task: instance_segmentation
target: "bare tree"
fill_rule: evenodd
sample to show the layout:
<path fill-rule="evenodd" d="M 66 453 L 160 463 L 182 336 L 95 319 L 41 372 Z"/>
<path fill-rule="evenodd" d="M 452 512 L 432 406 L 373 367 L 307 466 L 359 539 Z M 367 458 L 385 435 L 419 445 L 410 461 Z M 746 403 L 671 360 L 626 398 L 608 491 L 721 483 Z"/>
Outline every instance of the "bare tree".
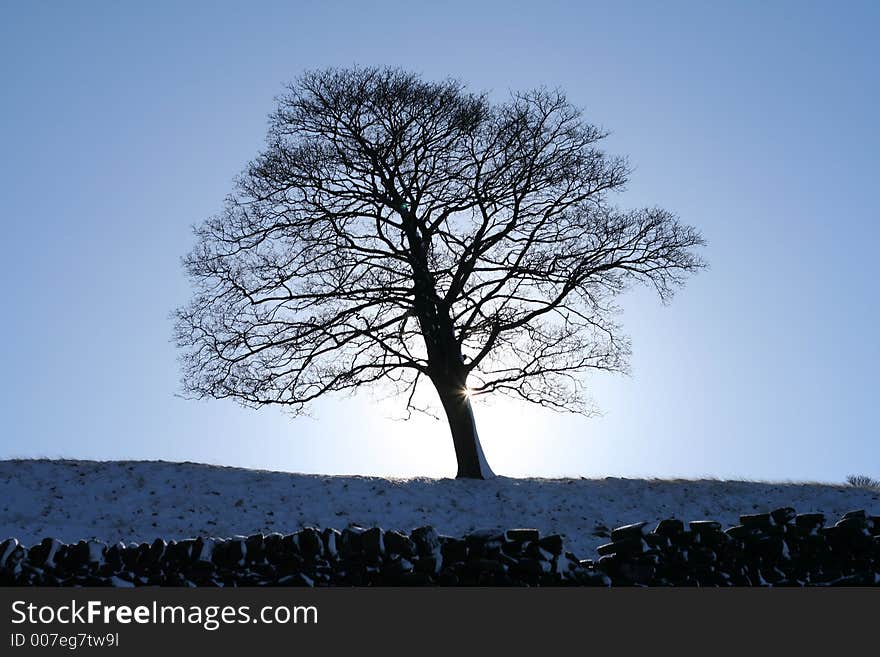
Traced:
<path fill-rule="evenodd" d="M 384 382 L 406 396 L 409 412 L 419 383 L 431 381 L 448 418 L 458 463 L 458 477 L 483 478 L 492 474 L 481 451 L 469 397 L 498 391 L 557 410 L 585 411 L 581 375 L 588 370 L 625 371 L 630 347 L 613 320 L 613 299 L 633 282 L 649 283 L 665 301 L 686 275 L 703 265 L 693 250 L 703 243 L 699 233 L 660 208 L 620 211 L 608 202 L 608 192 L 622 189 L 629 172 L 625 160 L 609 156 L 595 146 L 607 133 L 585 121 L 560 91 L 538 90 L 513 94 L 507 102 L 494 103 L 455 80 L 431 82 L 399 69 L 355 68 L 308 72 L 287 88 L 271 118 L 267 146 L 240 177 L 222 212 L 196 228 L 197 245 L 184 262 L 197 291 L 191 303 L 176 312 L 176 340 L 182 351 L 185 390 L 197 397 L 233 398 L 247 405 L 281 404 L 297 412 L 323 394 Z"/>

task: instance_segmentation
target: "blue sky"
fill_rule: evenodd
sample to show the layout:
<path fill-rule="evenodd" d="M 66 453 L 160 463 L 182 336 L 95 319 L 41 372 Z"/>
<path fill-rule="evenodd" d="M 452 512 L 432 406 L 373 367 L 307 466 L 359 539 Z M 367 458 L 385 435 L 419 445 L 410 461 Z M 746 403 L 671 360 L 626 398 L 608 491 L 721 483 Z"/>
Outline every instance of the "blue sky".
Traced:
<path fill-rule="evenodd" d="M 880 8 L 874 3 L 601 3 L 487 2 L 407 3 L 12 3 L 0 3 L 0 192 L 3 227 L 0 411 L 0 456 L 186 460 L 305 472 L 451 476 L 456 467 L 445 421 L 390 421 L 396 405 L 366 395 L 317 403 L 312 418 L 290 419 L 277 409 L 247 410 L 227 401 L 187 401 L 175 396 L 179 378 L 168 313 L 190 294 L 178 260 L 193 245 L 190 226 L 217 211 L 235 176 L 261 148 L 274 96 L 304 69 L 336 65 L 398 65 L 434 78 L 456 76 L 497 96 L 542 84 L 562 87 L 591 121 L 611 129 L 607 150 L 629 156 L 636 170 L 620 205 L 660 205 L 701 229 L 709 243 L 703 254 L 710 263 L 666 308 L 644 289 L 626 296 L 622 321 L 633 341 L 632 376 L 590 376 L 590 389 L 604 416 L 589 420 L 499 401 L 475 408 L 485 451 L 496 473 L 514 476 L 704 476 L 839 481 L 852 472 L 880 476 L 878 398 L 877 186 Z"/>

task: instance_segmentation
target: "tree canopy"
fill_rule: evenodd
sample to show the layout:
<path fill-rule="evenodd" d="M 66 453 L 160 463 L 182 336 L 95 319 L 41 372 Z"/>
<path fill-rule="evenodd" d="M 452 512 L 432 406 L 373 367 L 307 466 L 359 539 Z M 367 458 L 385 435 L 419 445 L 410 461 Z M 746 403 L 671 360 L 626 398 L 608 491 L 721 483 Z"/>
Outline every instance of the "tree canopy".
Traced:
<path fill-rule="evenodd" d="M 411 408 L 418 385 L 429 380 L 435 387 L 449 417 L 452 398 L 499 392 L 558 410 L 585 411 L 582 375 L 588 370 L 625 371 L 630 347 L 615 320 L 615 298 L 635 282 L 650 285 L 664 301 L 702 262 L 695 249 L 703 243 L 700 233 L 660 207 L 621 210 L 612 203 L 611 193 L 622 190 L 631 171 L 625 159 L 606 154 L 598 147 L 607 132 L 587 122 L 560 90 L 540 89 L 518 93 L 499 103 L 455 80 L 426 81 L 416 74 L 393 68 L 352 68 L 307 72 L 287 88 L 271 117 L 266 147 L 241 175 L 222 212 L 196 227 L 197 244 L 184 262 L 195 289 L 194 299 L 176 313 L 176 341 L 181 348 L 185 390 L 198 397 L 233 398 L 247 405 L 281 404 L 298 412 L 319 396 L 381 382 L 402 393 Z"/>

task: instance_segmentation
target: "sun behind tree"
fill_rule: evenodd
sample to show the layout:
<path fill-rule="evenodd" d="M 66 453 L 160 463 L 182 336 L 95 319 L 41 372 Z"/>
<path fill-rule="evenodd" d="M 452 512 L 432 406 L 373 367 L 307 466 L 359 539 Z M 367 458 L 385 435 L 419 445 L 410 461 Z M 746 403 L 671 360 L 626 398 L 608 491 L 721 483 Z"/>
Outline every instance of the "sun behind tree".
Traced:
<path fill-rule="evenodd" d="M 661 208 L 620 211 L 608 202 L 608 192 L 622 189 L 629 172 L 624 159 L 609 156 L 595 146 L 606 133 L 585 122 L 561 92 L 542 89 L 515 94 L 505 103 L 494 103 L 455 80 L 432 82 L 395 68 L 351 68 L 307 72 L 277 100 L 265 149 L 240 177 L 222 213 L 196 227 L 197 245 L 184 262 L 197 293 L 189 305 L 176 311 L 175 341 L 182 350 L 184 390 L 197 397 L 233 398 L 246 405 L 282 404 L 297 412 L 323 394 L 385 382 L 404 395 L 411 410 L 416 389 L 424 380 L 433 383 L 450 425 L 460 478 L 485 478 L 492 474 L 482 452 L 469 399 L 496 391 L 558 410 L 584 411 L 582 375 L 587 370 L 625 371 L 630 347 L 615 321 L 613 299 L 635 281 L 652 285 L 664 301 L 701 262 L 694 249 L 704 243 L 697 231 Z"/>

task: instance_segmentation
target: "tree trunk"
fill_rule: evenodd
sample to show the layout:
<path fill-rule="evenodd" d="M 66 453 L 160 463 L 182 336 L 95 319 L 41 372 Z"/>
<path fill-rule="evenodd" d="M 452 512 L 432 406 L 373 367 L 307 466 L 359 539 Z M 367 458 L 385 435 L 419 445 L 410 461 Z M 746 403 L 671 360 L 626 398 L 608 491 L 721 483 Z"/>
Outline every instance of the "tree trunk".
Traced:
<path fill-rule="evenodd" d="M 391 194 L 397 204 L 399 213 L 404 223 L 413 275 L 414 308 L 426 347 L 429 365 L 429 377 L 435 385 L 446 413 L 452 435 L 458 466 L 456 478 L 484 479 L 494 477 L 481 448 L 470 402 L 466 394 L 467 371 L 462 365 L 463 361 L 460 347 L 455 338 L 455 330 L 449 314 L 449 308 L 437 294 L 436 281 L 429 267 L 428 249 L 430 240 L 426 243 L 420 234 L 414 211 L 403 203 L 403 198 L 392 190 Z"/>
<path fill-rule="evenodd" d="M 435 383 L 451 429 L 458 467 L 456 478 L 485 479 L 495 476 L 488 464 L 481 447 L 470 401 L 465 393 L 465 386 L 441 384 Z"/>

